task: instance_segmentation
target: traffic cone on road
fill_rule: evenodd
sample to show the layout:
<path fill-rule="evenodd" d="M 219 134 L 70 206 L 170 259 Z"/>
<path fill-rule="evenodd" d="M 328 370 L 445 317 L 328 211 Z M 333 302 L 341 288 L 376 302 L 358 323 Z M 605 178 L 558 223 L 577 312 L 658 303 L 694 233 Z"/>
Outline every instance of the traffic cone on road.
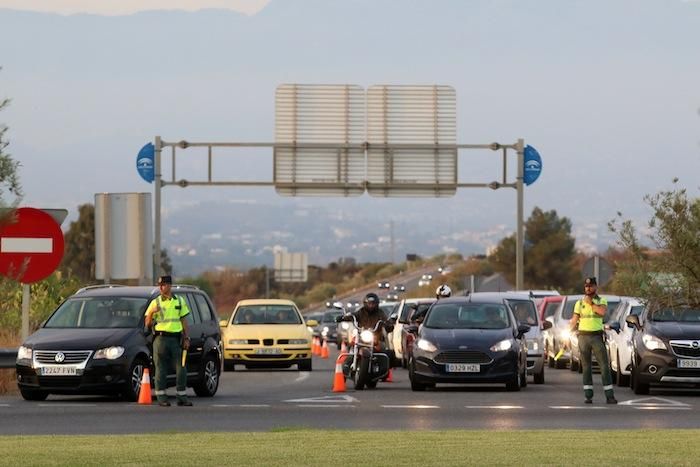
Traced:
<path fill-rule="evenodd" d="M 348 351 L 345 341 L 343 340 L 341 344 L 340 352 L 343 353 L 347 353 Z"/>
<path fill-rule="evenodd" d="M 386 379 L 384 379 L 384 382 L 388 382 L 389 383 L 393 382 L 393 379 L 392 370 L 390 366 Z"/>
<path fill-rule="evenodd" d="M 316 356 L 319 355 L 319 350 L 318 339 L 317 337 L 313 337 L 312 344 L 312 355 Z"/>
<path fill-rule="evenodd" d="M 149 370 L 148 368 L 144 368 L 142 376 L 139 394 L 138 400 L 138 404 L 142 404 L 149 405 L 152 403 L 152 399 L 150 379 Z"/>
<path fill-rule="evenodd" d="M 321 358 L 326 359 L 330 358 L 329 357 L 329 350 L 326 339 L 324 339 L 323 342 L 323 344 L 321 348 Z"/>
<path fill-rule="evenodd" d="M 333 385 L 332 392 L 346 392 L 345 378 L 342 367 L 342 363 L 340 357 L 336 360 L 334 379 Z"/>

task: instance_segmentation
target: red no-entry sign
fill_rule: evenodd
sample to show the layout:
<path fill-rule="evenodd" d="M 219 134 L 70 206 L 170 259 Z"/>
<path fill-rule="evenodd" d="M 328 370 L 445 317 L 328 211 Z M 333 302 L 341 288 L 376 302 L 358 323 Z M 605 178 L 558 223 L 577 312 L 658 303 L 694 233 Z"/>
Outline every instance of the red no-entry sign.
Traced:
<path fill-rule="evenodd" d="M 38 209 L 30 208 L 18 208 L 16 212 L 16 221 L 0 227 L 0 274 L 11 278 L 23 283 L 31 283 L 39 281 L 47 277 L 55 271 L 62 259 L 64 251 L 64 238 L 60 227 L 50 215 Z"/>

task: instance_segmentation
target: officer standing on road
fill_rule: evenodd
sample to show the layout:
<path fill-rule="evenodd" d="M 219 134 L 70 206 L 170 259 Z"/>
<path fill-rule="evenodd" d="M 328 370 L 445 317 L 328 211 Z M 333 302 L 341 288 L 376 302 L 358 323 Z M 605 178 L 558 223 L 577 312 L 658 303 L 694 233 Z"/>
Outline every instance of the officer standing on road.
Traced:
<path fill-rule="evenodd" d="M 145 325 L 150 328 L 154 324 L 154 335 L 153 352 L 155 368 L 155 394 L 160 406 L 167 407 L 171 405 L 168 399 L 166 391 L 167 385 L 167 377 L 169 370 L 175 367 L 176 371 L 176 390 L 178 406 L 193 406 L 186 396 L 187 370 L 182 364 L 182 351 L 189 349 L 188 325 L 185 317 L 191 312 L 186 303 L 181 297 L 174 296 L 171 291 L 172 287 L 172 278 L 168 275 L 159 277 L 158 283 L 160 290 L 160 296 L 153 300 L 146 311 L 145 318 Z"/>
<path fill-rule="evenodd" d="M 586 404 L 592 403 L 593 393 L 592 364 L 592 352 L 599 364 L 606 398 L 606 404 L 618 404 L 614 396 L 611 373 L 605 346 L 603 321 L 607 308 L 607 299 L 597 296 L 597 282 L 595 277 L 585 278 L 584 287 L 584 298 L 576 302 L 571 322 L 571 332 L 578 330 L 578 338 L 583 377 L 583 385 Z"/>

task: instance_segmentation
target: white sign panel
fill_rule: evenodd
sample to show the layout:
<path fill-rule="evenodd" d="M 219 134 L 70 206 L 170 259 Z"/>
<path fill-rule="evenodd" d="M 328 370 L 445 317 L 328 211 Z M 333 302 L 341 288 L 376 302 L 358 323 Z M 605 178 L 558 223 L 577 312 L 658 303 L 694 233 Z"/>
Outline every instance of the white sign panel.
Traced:
<path fill-rule="evenodd" d="M 96 264 L 95 277 L 107 281 L 114 279 L 137 279 L 144 284 L 151 284 L 153 274 L 153 236 L 151 200 L 151 193 L 97 193 L 95 197 L 95 249 Z"/>
<path fill-rule="evenodd" d="M 371 196 L 384 197 L 443 197 L 452 196 L 456 193 L 457 175 L 457 148 L 430 148 L 434 145 L 456 145 L 456 92 L 451 86 L 405 86 L 383 85 L 370 87 L 367 92 L 367 141 L 369 145 L 367 156 L 367 171 L 368 191 Z M 421 147 L 407 148 L 400 145 L 412 145 Z M 397 145 L 394 148 L 381 147 L 384 145 Z"/>
<path fill-rule="evenodd" d="M 274 279 L 278 282 L 306 282 L 308 279 L 308 255 L 305 253 L 292 253 L 276 252 L 274 260 Z"/>
<path fill-rule="evenodd" d="M 284 84 L 277 87 L 275 105 L 275 142 L 298 145 L 316 145 L 316 147 L 276 147 L 274 151 L 274 181 L 277 193 L 284 196 L 360 196 L 364 193 L 365 157 L 362 145 L 365 140 L 365 96 L 363 88 L 353 85 L 318 85 Z M 325 144 L 334 144 L 335 148 L 319 147 Z M 337 147 L 354 144 L 355 147 Z"/>

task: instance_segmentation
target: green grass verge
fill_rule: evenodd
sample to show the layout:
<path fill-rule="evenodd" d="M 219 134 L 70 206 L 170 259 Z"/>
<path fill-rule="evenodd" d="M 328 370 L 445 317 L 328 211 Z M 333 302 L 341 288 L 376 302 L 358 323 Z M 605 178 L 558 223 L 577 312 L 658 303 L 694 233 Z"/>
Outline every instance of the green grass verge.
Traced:
<path fill-rule="evenodd" d="M 273 432 L 181 433 L 131 435 L 39 436 L 0 436 L 0 465 L 59 465 L 102 466 L 109 465 L 160 466 L 187 465 L 334 466 L 338 465 L 395 466 L 530 465 L 582 465 L 591 466 L 614 465 L 693 465 L 700 456 L 700 430 L 582 430 L 514 431 L 321 431 L 291 428 L 287 431 L 277 430 Z"/>

